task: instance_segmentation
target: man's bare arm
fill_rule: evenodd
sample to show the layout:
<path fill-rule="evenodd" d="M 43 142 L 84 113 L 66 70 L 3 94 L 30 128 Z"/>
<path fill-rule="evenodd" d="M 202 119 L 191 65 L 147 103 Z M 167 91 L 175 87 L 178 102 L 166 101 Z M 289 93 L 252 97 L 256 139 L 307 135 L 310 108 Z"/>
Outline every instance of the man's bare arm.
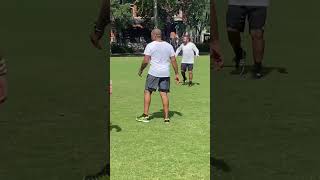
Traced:
<path fill-rule="evenodd" d="M 91 33 L 90 38 L 91 41 L 95 48 L 102 49 L 103 47 L 101 40 L 102 37 L 105 32 L 105 28 L 110 22 L 110 0 L 102 0 L 102 3 L 100 9 L 99 15 L 94 28 L 94 31 Z"/>
<path fill-rule="evenodd" d="M 175 56 L 174 56 L 172 57 L 171 58 L 171 63 L 173 67 L 174 71 L 176 75 L 179 74 L 178 71 L 178 67 L 177 62 Z"/>
<path fill-rule="evenodd" d="M 173 67 L 175 74 L 175 78 L 177 85 L 179 82 L 179 78 L 178 65 L 176 59 L 176 57 L 174 56 L 172 57 L 171 58 L 171 63 Z"/>
<path fill-rule="evenodd" d="M 96 30 L 103 32 L 104 32 L 104 30 L 106 26 L 106 25 L 110 23 L 110 0 L 102 0 L 102 2 L 99 15 L 98 19 L 96 23 Z"/>
<path fill-rule="evenodd" d="M 215 0 L 213 0 L 211 4 L 211 30 L 212 34 L 211 32 L 211 37 L 212 41 L 214 39 L 219 40 L 218 26 L 217 17 L 216 9 Z"/>
<path fill-rule="evenodd" d="M 145 55 L 143 60 L 141 64 L 141 66 L 139 70 L 138 75 L 141 76 L 143 72 L 144 69 L 146 68 L 150 61 L 151 57 L 147 55 Z"/>
<path fill-rule="evenodd" d="M 218 25 L 216 7 L 215 0 L 213 0 L 213 1 L 211 4 L 211 32 L 212 32 L 210 37 L 211 41 L 210 51 L 211 57 L 211 65 L 215 64 L 215 68 L 218 70 L 222 68 L 223 66 L 223 60 L 221 51 L 220 46 L 219 40 Z M 212 65 L 211 67 L 213 67 Z"/>

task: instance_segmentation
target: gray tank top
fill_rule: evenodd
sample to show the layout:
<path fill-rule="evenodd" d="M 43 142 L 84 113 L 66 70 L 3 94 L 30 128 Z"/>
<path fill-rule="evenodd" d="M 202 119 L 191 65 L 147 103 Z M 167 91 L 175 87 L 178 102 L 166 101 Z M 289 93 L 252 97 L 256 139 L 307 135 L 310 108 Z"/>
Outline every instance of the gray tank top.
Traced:
<path fill-rule="evenodd" d="M 248 6 L 269 6 L 270 0 L 227 0 L 229 1 L 229 5 L 233 5 Z"/>

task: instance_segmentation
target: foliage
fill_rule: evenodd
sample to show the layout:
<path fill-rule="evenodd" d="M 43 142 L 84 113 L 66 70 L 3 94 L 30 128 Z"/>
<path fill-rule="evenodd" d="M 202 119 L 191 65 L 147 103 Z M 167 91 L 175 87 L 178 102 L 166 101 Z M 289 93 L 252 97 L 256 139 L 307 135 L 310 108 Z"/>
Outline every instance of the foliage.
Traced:
<path fill-rule="evenodd" d="M 120 32 L 121 31 L 127 28 L 131 25 L 132 21 L 132 16 L 130 8 L 130 4 L 129 2 L 123 3 L 121 4 L 119 0 L 111 0 L 111 16 L 113 25 L 116 30 Z"/>

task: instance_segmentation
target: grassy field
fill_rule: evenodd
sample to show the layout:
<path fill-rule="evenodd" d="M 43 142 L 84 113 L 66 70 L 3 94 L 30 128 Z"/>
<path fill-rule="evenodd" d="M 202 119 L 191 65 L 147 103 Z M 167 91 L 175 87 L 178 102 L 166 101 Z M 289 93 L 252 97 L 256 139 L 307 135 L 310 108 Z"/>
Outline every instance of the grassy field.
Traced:
<path fill-rule="evenodd" d="M 9 74 L 9 97 L 7 103 L 0 107 L 0 139 L 1 143 L 0 154 L 0 179 L 17 180 L 17 179 L 78 180 L 85 175 L 98 172 L 106 160 L 106 125 L 108 94 L 104 91 L 108 83 L 107 68 L 105 57 L 105 52 L 92 48 L 88 37 L 99 9 L 100 1 L 46 1 L 34 0 L 26 2 L 20 2 L 8 0 L 3 0 L 0 7 L 0 49 L 8 60 Z"/>
<path fill-rule="evenodd" d="M 115 57 L 111 59 L 111 78 L 113 81 L 113 93 L 111 99 L 111 121 L 112 125 L 111 138 L 111 179 L 122 180 L 131 179 L 138 180 L 147 179 L 145 180 L 167 179 L 174 180 L 209 179 L 210 173 L 209 156 L 210 148 L 209 101 L 209 90 L 210 85 L 209 78 L 209 56 L 201 56 L 196 62 L 194 72 L 194 81 L 195 85 L 191 87 L 180 85 L 176 85 L 171 78 L 170 108 L 171 120 L 170 126 L 163 123 L 161 99 L 158 93 L 153 93 L 150 111 L 154 117 L 151 122 L 146 124 L 137 122 L 134 117 L 143 114 L 143 95 L 145 79 L 147 73 L 146 69 L 141 79 L 137 74 L 141 63 L 142 57 Z"/>
<path fill-rule="evenodd" d="M 315 24 L 317 18 L 314 14 L 320 4 L 318 1 L 311 1 L 304 4 L 293 2 L 272 1 L 269 10 L 266 32 L 266 49 L 265 64 L 268 73 L 263 80 L 254 80 L 250 78 L 250 74 L 244 79 L 230 73 L 233 69 L 231 60 L 233 56 L 231 49 L 227 42 L 224 24 L 225 20 L 226 2 L 217 1 L 222 45 L 224 52 L 227 67 L 222 71 L 214 74 L 212 79 L 213 87 L 212 91 L 213 105 L 213 138 L 211 139 L 213 143 L 214 175 L 214 180 L 246 180 L 250 179 L 271 180 L 303 180 L 320 179 L 319 167 L 320 157 L 319 131 L 320 123 L 319 119 L 320 77 L 318 73 L 319 62 L 318 44 L 320 37 L 318 32 L 319 23 Z M 244 45 L 249 52 L 248 63 L 251 64 L 252 60 L 250 48 L 251 44 L 246 33 Z"/>

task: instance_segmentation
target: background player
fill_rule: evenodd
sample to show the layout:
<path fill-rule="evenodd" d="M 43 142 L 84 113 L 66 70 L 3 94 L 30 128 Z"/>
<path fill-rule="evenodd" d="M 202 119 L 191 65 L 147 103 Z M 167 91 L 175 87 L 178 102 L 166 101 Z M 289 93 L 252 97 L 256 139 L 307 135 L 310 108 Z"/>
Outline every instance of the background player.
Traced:
<path fill-rule="evenodd" d="M 195 44 L 190 41 L 190 36 L 186 35 L 183 38 L 183 42 L 176 51 L 175 55 L 178 56 L 181 51 L 182 51 L 181 71 L 181 72 L 183 79 L 183 84 L 185 84 L 186 78 L 185 72 L 188 70 L 189 74 L 189 86 L 192 86 L 193 74 L 193 68 L 194 60 L 194 56 L 199 56 L 199 51 Z"/>

